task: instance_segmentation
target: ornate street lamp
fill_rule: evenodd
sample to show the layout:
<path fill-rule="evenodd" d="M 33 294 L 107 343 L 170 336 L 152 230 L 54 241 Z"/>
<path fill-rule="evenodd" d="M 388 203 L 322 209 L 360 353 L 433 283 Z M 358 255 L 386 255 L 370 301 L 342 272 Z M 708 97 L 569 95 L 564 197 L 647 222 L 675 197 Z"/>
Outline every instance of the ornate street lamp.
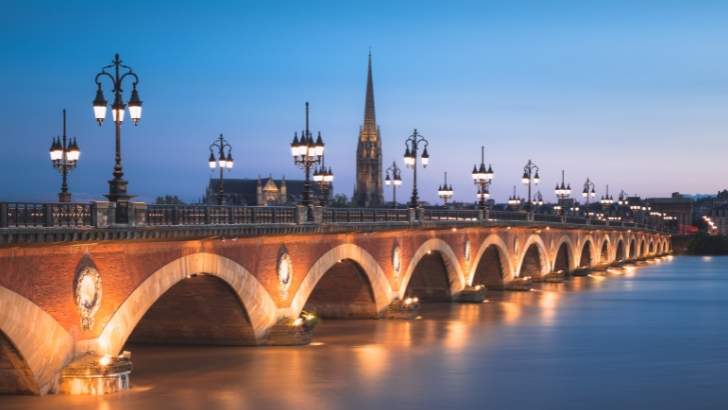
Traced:
<path fill-rule="evenodd" d="M 608 188 L 608 184 L 606 187 L 606 195 L 602 196 L 600 200 L 601 205 L 603 206 L 605 215 L 609 216 L 609 209 L 613 204 L 614 203 L 613 196 L 612 198 L 609 194 Z"/>
<path fill-rule="evenodd" d="M 524 168 L 524 173 L 522 179 L 523 184 L 528 187 L 528 194 L 526 208 L 527 212 L 532 212 L 533 208 L 531 193 L 531 183 L 533 178 L 533 184 L 538 185 L 539 181 L 539 177 L 538 173 L 539 169 L 536 164 L 534 164 L 530 159 Z M 535 176 L 532 178 L 532 173 L 535 172 Z"/>
<path fill-rule="evenodd" d="M 541 206 L 543 206 L 543 199 L 542 195 L 539 190 L 534 196 L 534 204 L 537 208 L 536 210 L 540 209 Z"/>
<path fill-rule="evenodd" d="M 578 216 L 579 208 L 580 210 L 578 203 L 574 202 L 574 204 L 569 208 L 570 212 L 571 210 L 572 216 Z"/>
<path fill-rule="evenodd" d="M 294 133 L 294 139 L 291 145 L 291 150 L 294 162 L 299 168 L 305 171 L 305 179 L 301 205 L 309 208 L 313 201 L 312 198 L 313 194 L 311 190 L 310 177 L 312 167 L 317 164 L 321 164 L 321 160 L 324 154 L 324 144 L 321 137 L 321 133 L 319 131 L 317 140 L 314 142 L 312 134 L 309 130 L 309 105 L 306 101 L 306 127 L 299 140 L 297 133 Z M 313 216 L 309 211 L 308 216 L 308 221 L 313 220 Z"/>
<path fill-rule="evenodd" d="M 320 203 L 320 206 L 326 206 L 326 192 L 331 185 L 333 181 L 334 176 L 331 167 L 327 168 L 325 165 L 325 159 L 323 155 L 321 157 L 321 168 L 316 167 L 313 176 L 314 183 L 318 183 L 321 195 L 319 203 Z"/>
<path fill-rule="evenodd" d="M 67 175 L 75 169 L 80 153 L 75 137 L 72 140 L 68 139 L 69 144 L 67 146 L 66 125 L 66 111 L 64 108 L 63 113 L 63 136 L 53 140 L 50 150 L 50 154 L 53 166 L 62 176 L 62 188 L 59 194 L 59 202 L 70 202 L 72 193 L 68 193 L 67 179 Z"/>
<path fill-rule="evenodd" d="M 516 188 L 514 185 L 513 196 L 509 197 L 508 203 L 509 205 L 514 211 L 517 210 L 520 205 L 522 200 L 518 197 L 516 195 Z"/>
<path fill-rule="evenodd" d="M 106 76 L 112 80 L 113 84 L 114 101 L 112 105 L 112 117 L 116 127 L 116 146 L 115 163 L 113 175 L 114 179 L 109 181 L 110 192 L 106 197 L 112 202 L 116 202 L 116 223 L 129 223 L 129 200 L 135 197 L 127 194 L 127 181 L 122 178 L 124 174 L 122 170 L 120 149 L 121 141 L 121 124 L 123 120 L 126 106 L 123 102 L 122 95 L 122 82 L 127 76 L 134 77 L 133 87 L 128 105 L 130 116 L 136 127 L 141 116 L 142 102 L 139 98 L 136 88 L 139 81 L 137 76 L 130 67 L 123 65 L 117 53 L 112 64 L 103 68 L 95 79 L 98 88 L 93 106 L 96 119 L 101 127 L 106 116 L 107 104 L 101 86 L 100 77 Z M 114 75 L 106 72 L 110 67 L 115 69 Z M 120 68 L 129 70 L 120 76 Z"/>
<path fill-rule="evenodd" d="M 395 209 L 397 208 L 396 195 L 396 189 L 401 186 L 402 180 L 401 182 L 400 168 L 396 164 L 395 160 L 392 165 L 386 171 L 386 177 L 385 182 L 386 186 L 390 186 L 392 183 L 393 195 L 393 208 Z M 392 179 L 390 179 L 390 170 L 392 173 Z"/>
<path fill-rule="evenodd" d="M 438 189 L 438 193 L 439 197 L 443 199 L 444 203 L 443 208 L 447 210 L 447 202 L 449 198 L 452 198 L 453 194 L 453 190 L 451 184 L 448 188 L 447 179 L 447 172 L 445 172 L 444 175 L 444 185 L 440 186 Z"/>
<path fill-rule="evenodd" d="M 584 190 L 583 188 L 582 196 L 586 199 L 586 203 L 585 214 L 588 219 L 590 215 L 589 209 L 590 199 L 595 197 L 595 186 L 588 177 L 584 185 Z"/>
<path fill-rule="evenodd" d="M 565 199 L 569 197 L 571 192 L 570 184 L 565 185 L 564 180 L 564 172 L 562 169 L 562 182 L 560 187 L 558 183 L 556 184 L 555 193 L 558 199 L 560 215 L 565 215 Z"/>
<path fill-rule="evenodd" d="M 214 171 L 216 167 L 216 161 L 213 148 L 217 149 L 219 156 L 220 181 L 218 197 L 218 205 L 225 205 L 224 186 L 224 176 L 223 172 L 226 168 L 229 172 L 233 165 L 233 159 L 231 155 L 232 148 L 230 144 L 224 139 L 221 133 L 219 139 L 211 144 L 209 148 L 210 150 L 209 164 L 211 171 Z M 225 154 L 225 148 L 227 148 L 227 157 Z"/>
<path fill-rule="evenodd" d="M 421 143 L 425 144 L 424 149 L 421 155 L 421 162 L 424 169 L 428 165 L 429 157 L 427 149 L 429 143 L 422 135 L 418 134 L 416 128 L 413 134 L 409 136 L 405 143 L 406 147 L 406 151 L 404 155 L 405 166 L 413 168 L 414 172 L 412 197 L 409 206 L 412 209 L 419 207 L 419 201 L 417 189 L 417 158 L 418 148 Z"/>
<path fill-rule="evenodd" d="M 635 225 L 637 222 L 637 214 L 642 208 L 642 206 L 638 203 L 634 203 L 630 205 L 630 209 L 632 210 L 633 214 L 633 218 Z"/>
<path fill-rule="evenodd" d="M 626 210 L 628 207 L 628 194 L 624 191 L 622 190 L 619 195 L 618 198 L 618 204 L 621 208 L 622 214 L 622 220 L 625 221 L 626 219 Z"/>
<path fill-rule="evenodd" d="M 484 146 L 481 146 L 481 164 L 479 168 L 474 165 L 472 173 L 473 182 L 478 188 L 477 196 L 479 200 L 478 208 L 481 210 L 486 210 L 487 206 L 485 201 L 489 198 L 489 185 L 491 184 L 494 174 L 491 166 L 486 170 L 484 163 Z"/>

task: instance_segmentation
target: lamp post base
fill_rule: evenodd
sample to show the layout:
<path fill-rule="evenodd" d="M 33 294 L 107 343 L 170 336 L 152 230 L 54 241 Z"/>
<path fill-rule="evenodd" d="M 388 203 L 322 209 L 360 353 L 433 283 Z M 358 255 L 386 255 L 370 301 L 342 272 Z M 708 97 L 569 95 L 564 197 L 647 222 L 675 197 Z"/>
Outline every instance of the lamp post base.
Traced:
<path fill-rule="evenodd" d="M 58 193 L 58 201 L 61 202 L 71 202 L 71 195 L 73 194 L 66 192 L 60 192 L 62 193 Z"/>
<path fill-rule="evenodd" d="M 124 224 L 129 223 L 129 218 L 130 200 L 137 196 L 127 195 L 127 186 L 128 182 L 119 177 L 115 178 L 115 179 L 108 181 L 110 186 L 110 194 L 103 195 L 112 202 L 116 202 L 116 224 Z"/>

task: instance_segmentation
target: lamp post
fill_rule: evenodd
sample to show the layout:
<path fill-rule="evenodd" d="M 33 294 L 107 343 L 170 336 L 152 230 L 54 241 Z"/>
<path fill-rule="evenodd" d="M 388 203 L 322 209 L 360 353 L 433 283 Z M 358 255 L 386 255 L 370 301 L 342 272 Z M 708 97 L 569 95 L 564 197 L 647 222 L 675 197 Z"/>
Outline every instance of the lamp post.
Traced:
<path fill-rule="evenodd" d="M 211 144 L 209 148 L 210 150 L 209 164 L 211 171 L 214 171 L 216 166 L 216 161 L 213 148 L 217 148 L 219 155 L 220 181 L 218 197 L 218 205 L 225 205 L 224 186 L 224 175 L 223 173 L 224 169 L 231 170 L 233 165 L 233 159 L 231 155 L 232 148 L 230 144 L 224 139 L 221 133 L 219 139 Z M 225 148 L 227 148 L 227 157 L 225 154 Z"/>
<path fill-rule="evenodd" d="M 484 146 L 481 146 L 481 163 L 479 169 L 474 165 L 472 173 L 472 177 L 475 185 L 478 186 L 478 194 L 479 201 L 478 206 L 479 210 L 487 210 L 486 200 L 489 196 L 489 186 L 492 182 L 493 176 L 494 174 L 491 166 L 486 170 L 484 163 Z"/>
<path fill-rule="evenodd" d="M 447 172 L 445 172 L 444 175 L 444 185 L 440 186 L 438 189 L 438 193 L 439 197 L 443 199 L 444 203 L 443 208 L 447 210 L 447 202 L 449 198 L 452 198 L 453 194 L 453 190 L 451 184 L 448 188 L 447 179 Z"/>
<path fill-rule="evenodd" d="M 392 165 L 386 171 L 386 177 L 385 182 L 386 186 L 390 186 L 392 183 L 393 195 L 393 208 L 395 209 L 397 208 L 396 195 L 396 189 L 401 185 L 402 181 L 401 182 L 400 168 L 396 164 L 395 160 Z M 390 170 L 392 173 L 392 179 L 390 179 Z"/>
<path fill-rule="evenodd" d="M 584 189 L 583 190 L 582 195 L 586 200 L 585 216 L 588 218 L 590 217 L 589 206 L 590 202 L 590 198 L 595 198 L 595 186 L 588 177 L 584 185 Z"/>
<path fill-rule="evenodd" d="M 325 159 L 323 155 L 321 157 L 321 167 L 316 169 L 315 170 L 313 176 L 314 183 L 318 183 L 321 195 L 320 200 L 320 206 L 326 206 L 326 192 L 331 185 L 334 177 L 330 166 L 328 169 L 325 165 Z"/>
<path fill-rule="evenodd" d="M 516 196 L 516 186 L 514 186 L 513 195 L 511 198 L 510 196 L 508 201 L 509 205 L 514 211 L 517 210 L 521 203 L 521 199 L 520 198 Z"/>
<path fill-rule="evenodd" d="M 612 197 L 609 195 L 608 186 L 607 184 L 606 189 L 606 195 L 602 196 L 600 200 L 601 205 L 603 206 L 605 215 L 607 216 L 607 220 L 609 220 L 609 208 L 613 205 L 614 201 Z"/>
<path fill-rule="evenodd" d="M 630 205 L 630 209 L 632 210 L 633 214 L 633 218 L 635 225 L 637 222 L 637 215 L 638 211 L 640 211 L 642 207 L 641 206 L 639 203 L 634 203 Z"/>
<path fill-rule="evenodd" d="M 578 216 L 579 209 L 580 209 L 577 203 L 575 201 L 574 203 L 570 208 L 570 210 L 572 214 L 572 216 Z"/>
<path fill-rule="evenodd" d="M 628 194 L 624 191 L 622 190 L 619 195 L 618 198 L 618 204 L 621 208 L 622 214 L 622 221 L 626 221 L 626 209 L 628 205 Z"/>
<path fill-rule="evenodd" d="M 109 181 L 110 189 L 109 194 L 105 196 L 112 202 L 116 202 L 116 223 L 129 223 L 129 200 L 135 197 L 127 194 L 127 181 L 122 178 L 124 174 L 121 163 L 121 127 L 126 106 L 122 99 L 122 82 L 127 76 L 134 77 L 133 87 L 128 105 L 130 116 L 136 127 L 141 116 L 142 102 L 139 98 L 136 88 L 139 81 L 137 76 L 130 67 L 123 65 L 117 53 L 112 64 L 103 68 L 100 73 L 96 75 L 95 81 L 98 87 L 93 106 L 96 119 L 101 127 L 106 115 L 107 105 L 101 86 L 100 78 L 105 76 L 111 79 L 113 84 L 114 101 L 112 105 L 112 113 L 116 128 L 116 146 L 115 163 L 113 175 L 114 179 Z M 114 68 L 114 76 L 104 70 Z M 120 68 L 127 69 L 127 73 L 119 74 Z"/>
<path fill-rule="evenodd" d="M 53 166 L 62 176 L 62 188 L 59 194 L 59 202 L 70 202 L 72 193 L 68 193 L 67 179 L 67 175 L 75 169 L 78 159 L 80 155 L 80 151 L 75 138 L 69 140 L 67 146 L 66 125 L 66 111 L 64 108 L 63 113 L 63 136 L 53 140 L 50 150 L 50 154 Z"/>
<path fill-rule="evenodd" d="M 537 209 L 536 208 L 537 212 L 543 204 L 543 199 L 542 195 L 539 190 L 534 196 L 534 205 L 536 205 Z"/>
<path fill-rule="evenodd" d="M 559 204 L 559 210 L 561 215 L 564 216 L 565 214 L 565 199 L 570 196 L 571 191 L 570 184 L 565 185 L 564 180 L 564 172 L 562 169 L 562 182 L 560 187 L 558 183 L 556 184 L 555 193 L 557 197 Z"/>
<path fill-rule="evenodd" d="M 309 130 L 309 115 L 308 102 L 306 102 L 306 127 L 299 140 L 297 134 L 294 132 L 294 139 L 290 146 L 295 164 L 301 169 L 305 171 L 305 179 L 301 205 L 307 207 L 312 206 L 312 194 L 310 180 L 311 168 L 316 164 L 320 164 L 324 153 L 324 144 L 319 131 L 317 141 L 315 143 Z M 313 220 L 313 215 L 308 211 L 308 221 Z"/>
<path fill-rule="evenodd" d="M 534 185 L 538 185 L 539 181 L 539 177 L 538 173 L 539 169 L 536 164 L 534 164 L 530 159 L 524 168 L 524 173 L 522 179 L 523 184 L 528 187 L 528 194 L 526 208 L 527 212 L 532 212 L 533 208 L 531 193 L 531 183 L 533 179 Z M 532 173 L 535 172 L 535 176 L 532 178 Z"/>
<path fill-rule="evenodd" d="M 419 207 L 419 201 L 417 189 L 417 155 L 419 146 L 422 142 L 425 144 L 424 149 L 421 155 L 421 161 L 423 168 L 426 168 L 429 160 L 429 155 L 427 149 L 429 143 L 422 135 L 418 134 L 416 128 L 413 134 L 409 136 L 405 143 L 406 147 L 406 151 L 404 155 L 405 166 L 413 168 L 414 172 L 413 177 L 413 188 L 411 200 L 409 208 L 413 209 Z"/>

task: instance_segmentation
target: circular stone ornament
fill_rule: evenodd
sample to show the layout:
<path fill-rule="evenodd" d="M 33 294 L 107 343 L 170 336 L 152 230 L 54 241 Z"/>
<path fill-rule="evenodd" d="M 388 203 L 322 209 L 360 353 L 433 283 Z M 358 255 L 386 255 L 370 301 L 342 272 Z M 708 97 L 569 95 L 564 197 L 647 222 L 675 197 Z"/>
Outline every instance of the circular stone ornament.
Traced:
<path fill-rule="evenodd" d="M 392 257 L 392 261 L 394 272 L 394 283 L 398 283 L 398 280 L 401 272 L 402 262 L 402 256 L 400 247 L 397 245 L 393 248 Z"/>
<path fill-rule="evenodd" d="M 277 273 L 279 288 L 280 296 L 282 300 L 287 300 L 288 296 L 288 290 L 291 283 L 292 275 L 292 262 L 290 256 L 286 253 L 282 253 L 278 260 L 277 269 Z"/>
<path fill-rule="evenodd" d="M 94 267 L 88 266 L 84 266 L 77 275 L 74 294 L 76 306 L 81 316 L 80 320 L 82 329 L 86 331 L 92 330 L 94 323 L 93 317 L 99 307 L 101 302 L 102 292 L 101 278 L 98 272 Z"/>

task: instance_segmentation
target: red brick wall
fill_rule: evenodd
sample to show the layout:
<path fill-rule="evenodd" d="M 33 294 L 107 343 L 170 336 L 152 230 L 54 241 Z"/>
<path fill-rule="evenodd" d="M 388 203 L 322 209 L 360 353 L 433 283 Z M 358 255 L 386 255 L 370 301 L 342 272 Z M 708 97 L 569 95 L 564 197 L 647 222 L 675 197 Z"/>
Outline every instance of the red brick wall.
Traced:
<path fill-rule="evenodd" d="M 566 243 L 562 243 L 558 251 L 554 266 L 554 271 L 563 270 L 566 274 L 570 269 L 570 264 L 569 255 L 567 247 L 569 245 Z"/>
<path fill-rule="evenodd" d="M 590 266 L 592 261 L 591 252 L 591 244 L 589 241 L 585 241 L 584 244 L 581 255 L 580 262 L 580 266 L 584 267 L 589 266 Z"/>
<path fill-rule="evenodd" d="M 0 395 L 5 394 L 38 395 L 38 388 L 32 373 L 27 364 L 15 347 L 1 331 L 0 334 Z"/>
<path fill-rule="evenodd" d="M 370 284 L 358 264 L 350 260 L 345 260 L 331 267 L 319 281 L 307 301 L 303 309 L 307 311 L 315 310 L 317 315 L 323 319 L 377 319 L 377 312 Z"/>
<path fill-rule="evenodd" d="M 540 260 L 539 255 L 538 245 L 532 243 L 527 250 L 521 267 L 519 276 L 521 277 L 538 275 L 541 274 L 541 264 Z"/>
<path fill-rule="evenodd" d="M 145 314 L 129 337 L 128 342 L 184 344 L 242 345 L 256 346 L 255 334 L 241 302 L 227 283 L 217 277 L 204 275 L 183 279 L 162 295 Z"/>
<path fill-rule="evenodd" d="M 491 245 L 483 253 L 475 271 L 472 283 L 474 285 L 484 284 L 489 289 L 502 290 L 504 287 L 500 255 L 495 245 Z"/>
<path fill-rule="evenodd" d="M 415 296 L 419 298 L 421 302 L 447 302 L 451 301 L 449 278 L 443 258 L 438 252 L 433 252 L 422 257 L 413 272 L 406 290 L 406 296 Z"/>

